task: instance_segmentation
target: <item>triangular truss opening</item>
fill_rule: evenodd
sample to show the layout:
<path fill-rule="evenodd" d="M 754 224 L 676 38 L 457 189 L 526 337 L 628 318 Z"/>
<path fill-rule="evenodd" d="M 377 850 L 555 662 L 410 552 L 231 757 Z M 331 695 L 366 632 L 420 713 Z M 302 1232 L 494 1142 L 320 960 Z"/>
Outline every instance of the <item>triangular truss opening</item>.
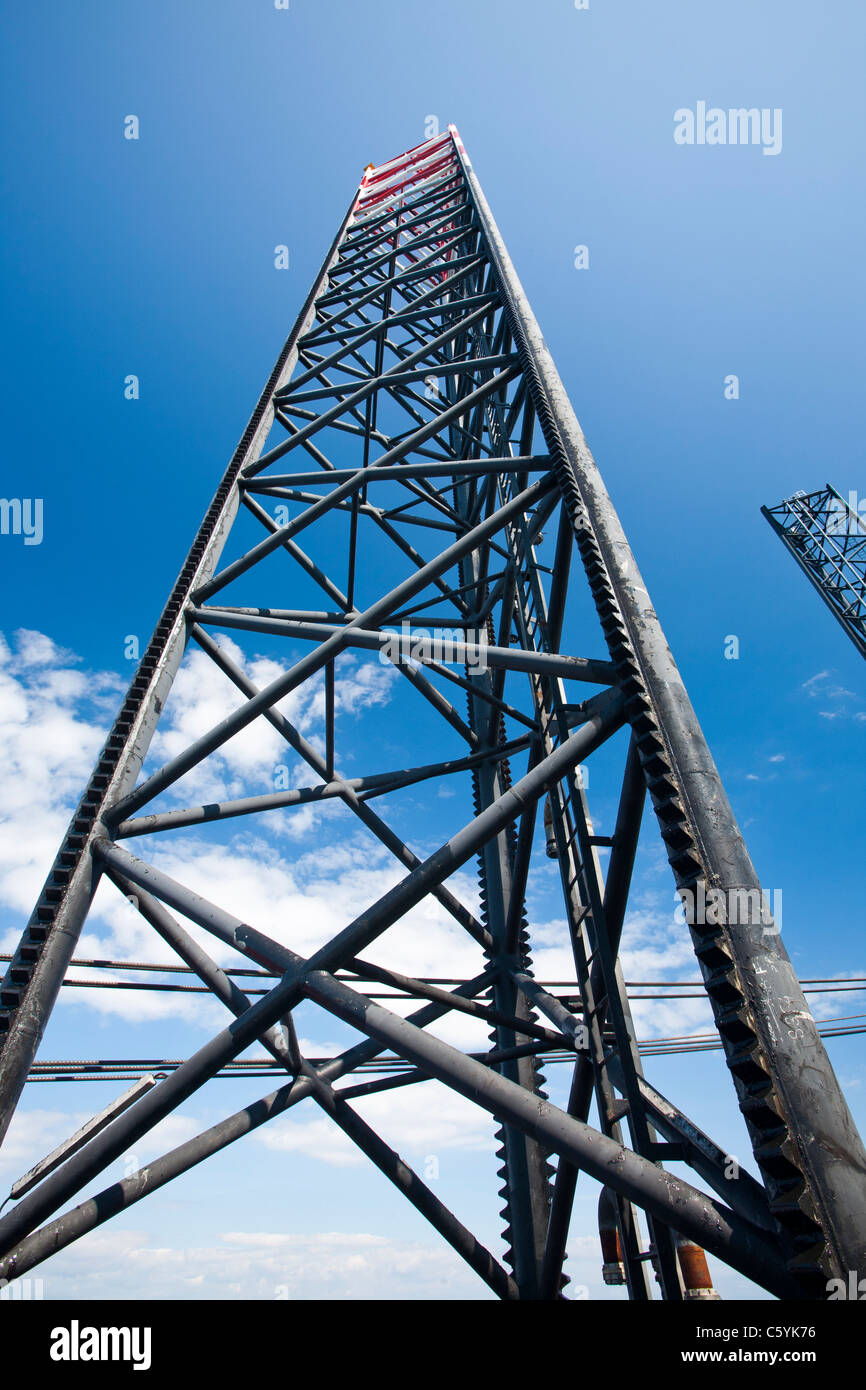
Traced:
<path fill-rule="evenodd" d="M 448 132 L 366 174 L 195 540 L 9 970 L 0 995 L 3 1124 L 14 1109 L 101 877 L 131 902 L 152 931 L 227 1011 L 227 1026 L 51 1169 L 0 1220 L 0 1273 L 21 1272 L 225 1146 L 305 1101 L 326 1114 L 502 1298 L 558 1298 L 579 1171 L 603 1184 L 602 1239 L 632 1297 L 676 1299 L 691 1295 L 697 1244 L 779 1296 L 813 1296 L 862 1249 L 862 1232 L 838 1222 L 865 1159 L 782 942 L 755 904 L 760 888 L 646 590 L 455 128 Z M 728 1172 L 725 1152 L 646 1079 L 618 953 L 646 801 L 684 901 L 717 891 L 722 911 L 685 914 L 761 1179 Z M 294 815 L 310 835 L 335 811 L 386 865 L 388 879 L 300 954 L 291 921 L 270 932 L 182 878 L 163 846 Z M 505 1253 L 487 1249 L 352 1105 L 362 1097 L 419 1086 L 433 1078 L 477 1106 L 495 1123 Z M 284 1075 L 276 1089 L 57 1221 L 53 1214 L 141 1136 L 213 1078 L 241 1065 Z M 418 913 L 434 911 L 460 935 L 475 966 L 460 980 L 411 973 L 391 951 Z M 532 893 L 553 868 L 573 972 L 565 994 L 534 975 Z M 422 817 L 406 831 L 399 800 L 447 784 L 457 790 L 449 836 L 432 844 Z M 309 1003 L 354 1032 L 355 1041 L 331 1058 L 304 1055 L 295 1015 Z M 616 770 L 605 834 L 592 819 L 584 767 Z M 346 764 L 339 731 L 355 706 L 371 731 L 363 766 Z M 567 1059 L 573 1078 L 565 1105 L 547 1100 L 543 1066 Z M 436 1031 L 457 1017 L 484 1031 L 480 1049 L 462 1050 Z M 200 677 L 194 720 L 181 727 L 171 699 Z M 795 1039 L 778 1030 L 774 1006 L 782 998 L 805 1019 Z M 400 694 L 403 724 L 397 726 L 383 688 Z M 667 1164 L 688 1165 L 696 1181 L 672 1174 Z"/>

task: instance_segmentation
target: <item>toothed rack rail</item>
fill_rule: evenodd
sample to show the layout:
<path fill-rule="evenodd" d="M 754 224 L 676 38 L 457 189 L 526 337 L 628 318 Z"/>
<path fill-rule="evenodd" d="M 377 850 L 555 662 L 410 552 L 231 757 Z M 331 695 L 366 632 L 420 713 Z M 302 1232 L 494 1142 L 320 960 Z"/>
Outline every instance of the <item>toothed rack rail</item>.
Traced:
<path fill-rule="evenodd" d="M 780 937 L 768 924 L 754 869 L 634 558 L 455 127 L 365 174 L 196 536 L 0 988 L 0 1135 L 13 1115 L 101 878 L 107 877 L 231 1014 L 230 1024 L 52 1167 L 0 1220 L 0 1277 L 13 1278 L 301 1101 L 320 1106 L 500 1298 L 567 1298 L 563 1267 L 580 1170 L 602 1183 L 606 1272 L 620 1270 L 633 1299 L 672 1299 L 707 1293 L 706 1275 L 692 1276 L 698 1245 L 780 1297 L 824 1297 L 827 1279 L 866 1269 L 865 1153 Z M 125 839 L 171 838 L 219 821 L 338 800 L 403 869 L 396 886 L 306 958 L 128 851 Z M 644 1076 L 618 953 L 646 800 L 683 900 L 746 903 L 747 913 L 687 913 L 693 944 L 759 1174 L 731 1179 L 725 1152 Z M 503 1250 L 489 1251 L 351 1105 L 352 1099 L 434 1078 L 488 1112 L 497 1128 Z M 441 733 L 440 759 L 419 767 L 342 776 L 336 768 L 335 662 L 344 651 L 387 649 L 410 717 L 422 709 Z M 279 1088 L 57 1218 L 56 1213 L 165 1116 L 256 1044 L 286 1073 Z M 203 806 L 165 807 L 158 798 L 256 720 L 265 720 L 313 774 L 311 785 Z M 403 974 L 367 953 L 429 895 L 476 943 L 479 973 L 448 988 Z M 142 768 L 184 652 L 195 643 L 239 692 L 234 712 L 147 776 Z M 526 896 L 539 841 L 557 865 L 573 961 L 577 1012 L 535 980 Z M 404 787 L 469 776 L 472 804 L 441 847 L 422 861 L 375 807 Z M 223 595 L 247 575 L 272 576 L 271 556 L 326 600 L 327 609 L 231 606 Z M 612 837 L 595 835 L 579 765 L 604 744 L 623 749 L 619 809 Z M 359 1031 L 363 1040 L 332 1059 L 302 1055 L 292 1011 L 310 1002 Z M 211 631 L 266 635 L 294 653 L 268 687 L 258 688 Z M 324 742 L 315 747 L 278 707 L 288 693 L 324 678 Z M 468 1054 L 434 1036 L 428 1025 L 458 1011 L 489 1029 L 489 1050 Z M 563 650 L 571 589 L 591 595 L 596 617 L 589 655 Z M 202 946 L 206 933 L 273 978 L 254 996 Z M 552 1050 L 574 1059 L 566 1107 L 548 1101 L 537 1057 Z M 393 637 L 392 629 L 413 619 L 452 636 L 451 658 Z M 477 863 L 481 908 L 478 917 L 446 883 L 456 870 Z M 375 980 L 416 1004 L 407 1019 L 354 986 Z M 397 578 L 383 590 L 362 557 L 371 536 Z M 704 1188 L 668 1171 L 666 1160 L 689 1164 Z M 335 577 L 335 524 L 340 523 L 345 567 Z M 539 558 L 543 531 L 555 537 L 551 564 Z"/>

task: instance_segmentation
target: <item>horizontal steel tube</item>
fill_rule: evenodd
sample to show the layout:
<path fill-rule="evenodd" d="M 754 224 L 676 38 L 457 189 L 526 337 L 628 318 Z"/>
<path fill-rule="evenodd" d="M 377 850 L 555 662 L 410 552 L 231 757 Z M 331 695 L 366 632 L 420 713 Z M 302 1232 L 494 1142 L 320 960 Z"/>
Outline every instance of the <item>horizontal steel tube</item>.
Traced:
<path fill-rule="evenodd" d="M 431 659 L 461 665 L 486 666 L 606 685 L 613 684 L 616 674 L 613 664 L 606 661 L 483 644 L 447 641 L 449 657 L 424 655 L 422 643 L 443 641 L 435 636 L 379 632 L 345 626 L 299 622 L 270 617 L 264 612 L 259 616 L 243 614 L 211 607 L 193 606 L 188 610 L 190 620 L 215 626 L 264 633 L 282 634 L 303 640 L 320 642 L 338 633 L 346 633 L 346 645 L 372 650 L 390 647 L 403 658 L 412 658 L 422 664 Z"/>
<path fill-rule="evenodd" d="M 503 526 L 505 522 L 527 510 L 555 486 L 550 475 L 546 475 L 494 513 L 372 605 L 347 628 L 327 639 L 315 650 L 191 745 L 184 753 L 171 760 L 114 807 L 114 817 L 119 820 L 136 810 L 200 761 L 322 667 L 344 647 L 351 627 L 384 620 L 400 604 L 422 590 L 433 579 L 450 569 L 461 558 Z"/>
<path fill-rule="evenodd" d="M 780 1297 L 796 1297 L 800 1291 L 786 1273 L 780 1250 L 772 1236 L 752 1226 L 720 1203 L 662 1169 L 443 1042 L 355 992 L 325 973 L 313 972 L 305 978 L 308 996 L 338 1017 L 383 1042 L 468 1099 L 579 1166 L 598 1181 L 615 1189 Z"/>
<path fill-rule="evenodd" d="M 187 808 L 135 818 L 119 823 L 115 833 L 117 839 L 271 810 L 294 805 L 345 797 L 347 790 L 359 794 L 380 795 L 430 779 L 473 768 L 492 758 L 500 759 L 527 747 L 530 736 L 522 736 L 493 749 L 436 764 L 351 779 L 336 778 L 313 787 L 289 789 L 280 792 Z"/>
<path fill-rule="evenodd" d="M 622 622 L 606 624 L 612 651 L 631 652 L 640 678 L 632 682 L 637 691 L 642 683 L 672 775 L 660 778 L 666 790 L 655 792 L 657 816 L 680 887 L 701 881 L 725 895 L 743 892 L 761 894 L 761 885 L 677 667 L 620 522 L 466 152 L 457 139 L 458 154 L 517 344 L 522 346 L 534 401 L 550 452 L 561 454 L 560 483 L 577 533 L 589 528 L 609 583 L 604 605 L 613 600 Z M 723 924 L 721 941 L 733 964 L 727 979 L 743 1000 L 743 1024 L 755 1033 L 754 1066 L 764 1070 L 773 1088 L 766 1105 L 788 1129 L 781 1152 L 804 1179 L 817 1222 L 826 1240 L 824 1274 L 866 1270 L 866 1205 L 863 1200 L 866 1152 L 781 939 L 764 920 Z M 766 1159 L 764 1130 L 752 1122 L 752 1148 L 769 1184 L 773 1183 L 773 1158 Z M 779 1218 L 794 1249 L 801 1220 L 787 1217 L 788 1195 L 780 1194 Z M 673 837 L 667 814 L 679 798 L 682 806 L 681 837 Z M 729 1066 L 736 1070 L 743 1061 L 723 1029 L 721 1034 Z M 631 715 L 638 725 L 649 720 L 643 700 L 636 697 Z M 712 1000 L 718 1025 L 723 1008 Z M 745 1089 L 740 1107 L 749 1118 Z M 784 1026 L 782 1018 L 796 1019 L 796 1027 Z"/>
<path fill-rule="evenodd" d="M 431 367 L 429 363 L 412 369 L 397 371 L 396 367 L 381 375 L 369 377 L 364 388 L 365 392 L 422 381 L 431 376 L 450 376 L 482 369 L 490 370 L 509 365 L 516 359 L 510 354 L 499 354 L 463 362 L 438 363 Z M 284 392 L 281 398 L 281 408 L 289 414 L 294 406 L 346 393 L 345 401 L 341 401 L 341 407 L 348 404 L 349 383 L 338 383 L 327 386 L 290 394 Z M 430 355 L 429 350 L 425 347 L 412 355 L 413 359 Z"/>
<path fill-rule="evenodd" d="M 549 455 L 532 455 L 524 457 L 492 458 L 477 460 L 456 459 L 445 462 L 428 462 L 417 464 L 401 464 L 369 470 L 369 482 L 403 480 L 414 478 L 484 476 L 491 473 L 546 472 L 550 467 Z M 346 482 L 355 476 L 357 470 L 335 468 L 316 472 L 270 475 L 256 481 L 241 483 L 243 489 L 252 492 L 266 491 L 275 486 L 299 487 L 320 484 L 332 485 Z"/>
<path fill-rule="evenodd" d="M 375 388 L 376 383 L 370 380 L 343 401 L 316 417 L 289 439 L 272 448 L 245 471 L 245 477 L 252 477 L 296 447 L 312 434 L 338 418 L 348 410 L 364 402 Z M 443 345 L 452 339 L 465 327 L 483 318 L 488 310 L 482 305 L 456 324 L 451 324 L 433 339 L 397 364 L 404 368 L 422 359 L 437 347 Z M 431 437 L 439 432 L 439 421 L 446 423 L 445 417 L 449 413 L 445 411 L 424 427 L 425 437 Z M 509 368 L 502 374 L 509 378 L 516 374 L 516 369 Z M 384 373 L 380 384 L 387 387 L 389 373 Z M 452 409 L 450 418 L 455 418 L 463 411 Z"/>
<path fill-rule="evenodd" d="M 526 804 L 538 799 L 548 788 L 620 727 L 624 718 L 624 701 L 618 693 L 596 698 L 596 708 L 581 727 L 388 892 L 310 958 L 307 969 L 336 969 L 360 952 L 467 861 L 495 835 L 518 817 Z M 297 968 L 299 957 L 151 865 L 144 863 L 116 845 L 102 841 L 98 850 L 101 859 L 112 869 L 123 874 L 221 938 L 225 943 L 270 967 L 283 971 Z"/>
<path fill-rule="evenodd" d="M 443 412 L 390 449 L 366 468 L 360 468 L 345 482 L 335 487 L 329 495 L 319 500 L 239 558 L 232 562 L 196 591 L 194 598 L 200 600 L 228 584 L 281 545 L 285 539 L 294 537 L 332 509 L 335 503 L 350 497 L 368 486 L 372 470 L 395 463 L 434 436 L 445 426 L 504 385 L 516 375 L 519 368 L 511 366 L 478 387 L 474 392 Z M 284 453 L 290 446 L 300 443 L 317 427 L 318 417 L 277 448 Z M 271 455 L 281 456 L 275 449 Z"/>

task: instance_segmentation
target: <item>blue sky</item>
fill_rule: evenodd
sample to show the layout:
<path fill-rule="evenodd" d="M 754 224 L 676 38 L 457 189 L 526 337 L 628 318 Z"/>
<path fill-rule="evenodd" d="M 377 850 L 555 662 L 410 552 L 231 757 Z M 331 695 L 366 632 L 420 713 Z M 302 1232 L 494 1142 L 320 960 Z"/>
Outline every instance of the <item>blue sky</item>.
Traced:
<path fill-rule="evenodd" d="M 44 498 L 43 544 L 0 536 L 5 657 L 0 728 L 7 768 L 0 881 L 0 925 L 14 941 L 132 668 L 122 657 L 127 634 L 146 639 L 275 356 L 368 162 L 381 162 L 423 139 L 428 116 L 458 126 L 637 556 L 765 885 L 784 894 L 784 938 L 801 976 L 866 974 L 861 900 L 866 692 L 863 663 L 760 516 L 760 505 L 828 482 L 866 496 L 858 402 L 863 375 L 862 11 L 855 5 L 590 2 L 408 5 L 206 0 L 128 7 L 82 0 L 7 13 L 0 22 L 7 69 L 0 97 L 6 134 L 0 170 L 5 211 L 3 495 Z M 128 1296 L 232 1296 L 225 1251 L 234 1250 L 245 1296 L 270 1297 L 287 1279 L 327 1296 L 402 1290 L 473 1298 L 484 1293 L 381 1181 L 344 1162 L 318 1130 L 277 1148 L 249 1142 L 262 1179 L 249 1184 L 240 1149 L 163 1193 L 45 1270 L 57 1296 L 76 1285 L 102 1297 L 117 1279 Z M 93 991 L 69 991 L 47 1035 L 43 1055 L 187 1055 L 221 1016 L 108 1012 Z M 349 868 L 355 895 L 378 896 L 390 867 L 370 861 L 362 878 L 349 822 L 333 819 L 330 863 L 305 861 L 302 833 L 220 843 L 254 876 L 266 864 L 274 894 L 326 914 Z M 440 1193 L 495 1246 L 497 1224 L 486 1135 L 457 1112 L 428 1136 L 418 1115 L 394 1139 L 440 1157 Z M 672 887 L 649 835 L 641 851 L 628 963 L 695 979 L 694 961 L 672 925 Z M 736 1154 L 745 1143 L 726 1072 L 714 1054 L 655 1061 L 649 1076 Z M 753 147 L 678 147 L 673 112 L 698 103 L 783 110 L 783 149 L 772 158 Z M 25 1106 L 35 1117 L 14 1156 L 22 1168 L 70 1129 L 67 1120 L 106 1102 L 109 1087 L 32 1087 Z M 356 762 L 380 731 L 393 693 L 382 669 L 344 663 L 342 748 Z M 469 816 L 444 801 L 405 798 L 398 827 L 421 853 Z M 600 1296 L 590 1183 L 578 1198 L 573 1276 Z M 167 737 L 179 738 L 216 694 L 192 665 L 178 689 Z M 189 1108 L 190 1121 L 207 1123 L 259 1093 L 246 1082 L 216 1082 Z M 864 1125 L 862 1041 L 831 1040 L 830 1056 Z M 251 746 L 220 774 L 236 787 L 271 753 Z M 132 927 L 107 906 L 96 941 L 133 944 Z M 603 831 L 613 821 L 613 792 L 602 774 L 592 803 Z M 202 840 L 195 869 L 207 882 L 229 862 Z M 700 1026 L 692 1012 L 646 1020 L 658 1035 Z M 541 926 L 554 920 L 554 900 L 540 877 L 532 907 Z M 381 766 L 396 765 L 416 739 L 394 729 Z M 859 1013 L 854 994 L 829 996 L 825 1013 Z M 141 139 L 123 140 L 124 116 L 139 115 Z M 274 245 L 289 246 L 290 269 L 274 270 Z M 128 373 L 140 378 L 140 400 L 123 399 Z M 589 269 L 574 269 L 575 245 L 589 247 Z M 739 376 L 739 400 L 724 399 L 724 379 Z M 728 636 L 739 637 L 739 660 L 723 658 Z M 246 658 L 274 659 L 264 639 Z M 315 701 L 297 712 L 315 730 Z M 224 890 L 242 896 L 242 872 Z M 336 1184 L 316 1185 L 327 1163 Z"/>

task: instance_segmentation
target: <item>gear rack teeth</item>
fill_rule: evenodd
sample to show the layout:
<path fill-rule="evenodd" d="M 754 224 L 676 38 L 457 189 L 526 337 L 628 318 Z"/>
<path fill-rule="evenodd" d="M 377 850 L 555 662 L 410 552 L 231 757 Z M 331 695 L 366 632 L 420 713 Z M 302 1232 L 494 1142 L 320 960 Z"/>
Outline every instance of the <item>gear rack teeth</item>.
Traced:
<path fill-rule="evenodd" d="M 355 527 L 371 519 L 418 571 L 389 593 L 377 591 L 372 613 L 428 611 L 428 601 L 415 602 L 434 582 L 465 628 L 484 621 L 488 641 L 521 648 L 531 689 L 532 726 L 556 746 L 563 708 L 545 661 L 524 659 L 552 654 L 543 575 L 551 575 L 549 606 L 565 621 L 565 585 L 554 600 L 555 569 L 534 557 L 539 528 L 557 519 L 557 560 L 573 557 L 595 609 L 594 641 L 607 646 L 601 685 L 615 693 L 635 745 L 658 832 L 679 890 L 699 885 L 754 892 L 757 879 L 688 697 L 600 476 L 454 126 L 381 166 L 369 165 L 228 465 L 218 484 L 84 789 L 0 987 L 0 1141 L 27 1080 L 105 863 L 125 864 L 123 847 L 110 844 L 120 822 L 161 794 L 137 780 L 177 670 L 192 634 L 219 666 L 221 649 L 200 627 L 191 610 L 288 540 L 272 517 L 264 552 L 256 545 L 220 572 L 221 552 L 244 503 L 256 515 L 248 482 L 287 451 L 267 444 L 282 403 L 316 377 L 305 401 L 336 395 L 340 399 L 300 413 L 289 448 L 301 443 L 326 470 L 328 456 L 308 442 L 317 431 L 341 430 L 334 447 L 363 452 L 364 482 L 361 509 L 324 473 L 314 475 L 329 491 L 308 520 L 330 541 L 352 509 L 347 587 L 355 598 Z M 808 1297 L 823 1297 L 822 1280 L 857 1266 L 866 1237 L 861 1195 L 866 1156 L 780 940 L 759 938 L 754 918 L 689 924 L 716 1028 L 789 1268 Z M 521 1296 L 533 1297 L 555 1171 L 544 1146 L 523 1130 L 494 1121 L 506 1264 L 514 1269 Z M 516 821 L 499 832 L 478 857 L 480 915 L 489 939 L 488 961 L 498 966 L 507 949 L 527 971 L 533 969 L 526 917 L 508 915 L 518 836 Z M 470 744 L 495 755 L 471 771 L 473 806 L 477 816 L 513 785 L 508 757 L 499 756 L 507 732 L 497 705 L 472 697 L 470 685 L 468 726 L 428 691 L 431 703 Z M 389 388 L 384 353 L 443 372 L 447 386 L 426 412 L 420 438 L 411 427 L 390 439 L 376 424 L 378 393 Z M 507 975 L 493 970 L 484 997 L 514 1023 L 500 1025 L 489 1035 L 504 1051 L 539 1014 Z M 404 515 L 419 503 L 450 514 L 438 564 L 425 559 L 400 529 L 426 519 Z M 798 515 L 800 528 L 783 543 L 819 545 L 821 538 L 805 524 L 816 507 L 829 505 L 832 493 L 804 495 L 764 514 L 783 531 Z M 547 1081 L 531 1049 L 497 1065 L 535 1099 L 536 1128 Z M 395 447 L 400 468 L 379 475 L 417 495 L 405 507 L 383 509 L 366 500 L 377 481 L 372 469 Z M 0 1218 L 5 1240 L 46 1202 L 44 1187 Z M 233 676 L 248 700 L 219 726 L 224 734 L 263 714 L 266 707 Z M 187 772 L 209 741 L 207 735 L 153 775 L 163 792 L 185 759 Z M 323 657 L 320 645 L 303 671 L 316 682 L 351 638 L 344 630 Z M 594 1040 L 599 1093 L 612 1055 L 609 1036 Z M 320 586 L 334 598 L 342 589 L 323 571 Z M 566 893 L 586 897 L 565 865 Z M 364 382 L 366 418 L 356 408 L 357 381 Z M 332 388 L 330 364 L 352 380 Z M 257 609 L 259 621 L 278 623 L 277 610 Z M 175 884 L 180 904 L 190 905 L 190 890 Z M 65 1211 L 66 1234 L 81 1208 Z M 325 714 L 333 752 L 333 717 Z M 273 724 L 280 701 L 267 707 Z"/>

